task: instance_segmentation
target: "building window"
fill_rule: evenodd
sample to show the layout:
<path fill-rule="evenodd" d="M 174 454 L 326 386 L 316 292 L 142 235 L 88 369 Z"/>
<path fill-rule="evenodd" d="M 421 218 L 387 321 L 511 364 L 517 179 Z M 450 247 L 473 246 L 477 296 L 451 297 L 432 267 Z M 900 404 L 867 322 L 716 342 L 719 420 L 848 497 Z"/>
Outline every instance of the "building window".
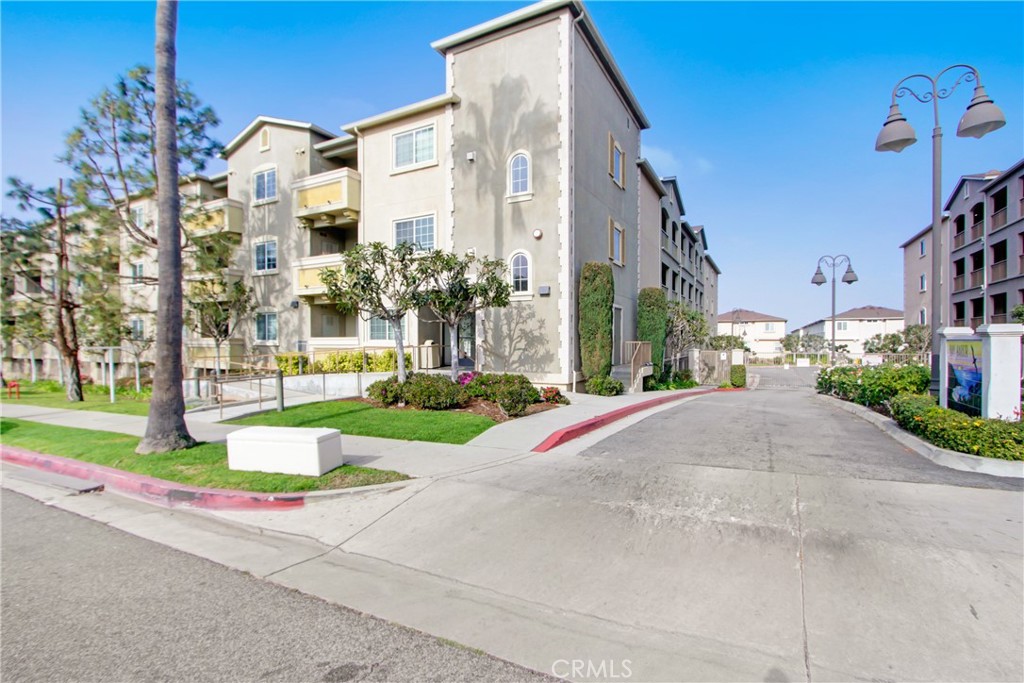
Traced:
<path fill-rule="evenodd" d="M 921 239 L 919 243 L 919 250 L 920 256 L 925 256 L 927 252 L 925 239 Z"/>
<path fill-rule="evenodd" d="M 277 244 L 276 240 L 269 240 L 256 244 L 254 249 L 255 273 L 271 273 L 276 272 L 278 266 L 277 257 Z"/>
<path fill-rule="evenodd" d="M 268 202 L 276 200 L 277 196 L 276 189 L 276 169 L 271 169 L 255 172 L 253 175 L 253 196 L 256 203 Z"/>
<path fill-rule="evenodd" d="M 393 135 L 393 166 L 395 170 L 426 164 L 435 161 L 435 128 L 433 124 L 421 128 L 403 133 Z"/>
<path fill-rule="evenodd" d="M 256 313 L 256 343 L 263 344 L 276 344 L 278 339 L 278 318 L 277 313 L 263 312 Z"/>
<path fill-rule="evenodd" d="M 394 332 L 390 322 L 382 318 L 374 317 L 370 319 L 370 340 L 375 341 L 395 341 Z M 400 326 L 402 331 L 403 339 L 408 340 L 407 331 L 406 318 L 403 316 Z"/>
<path fill-rule="evenodd" d="M 406 244 L 412 244 L 416 251 L 425 251 L 434 249 L 435 220 L 433 215 L 394 221 L 395 245 Z"/>
<path fill-rule="evenodd" d="M 509 265 L 511 278 L 512 294 L 529 294 L 531 290 L 530 258 L 526 252 L 517 252 L 510 257 Z"/>
<path fill-rule="evenodd" d="M 135 227 L 139 229 L 143 229 L 146 227 L 145 212 L 144 208 L 140 207 L 133 207 L 130 212 L 130 218 Z"/>
<path fill-rule="evenodd" d="M 624 188 L 624 159 L 622 149 L 611 134 L 609 134 L 609 174 L 615 183 Z"/>
<path fill-rule="evenodd" d="M 144 321 L 139 318 L 133 318 L 130 322 L 130 332 L 132 340 L 141 340 L 145 338 L 145 334 Z"/>
<path fill-rule="evenodd" d="M 267 128 L 263 128 L 260 132 L 260 138 L 259 151 L 268 151 L 270 148 L 270 130 Z"/>
<path fill-rule="evenodd" d="M 774 323 L 772 322 L 766 322 L 765 325 L 765 332 L 770 332 L 768 333 L 774 332 Z"/>
<path fill-rule="evenodd" d="M 144 267 L 142 263 L 132 263 L 130 266 L 130 283 L 133 285 L 138 285 L 143 284 L 144 278 Z"/>
<path fill-rule="evenodd" d="M 528 156 L 524 153 L 516 153 L 511 159 L 509 165 L 509 194 L 513 196 L 527 194 L 530 192 L 530 162 Z"/>
<path fill-rule="evenodd" d="M 848 323 L 845 321 L 836 321 L 836 331 L 847 331 L 848 327 Z"/>
<path fill-rule="evenodd" d="M 624 261 L 624 233 L 622 228 L 613 221 L 610 220 L 609 227 L 609 259 L 619 265 L 623 265 Z"/>
<path fill-rule="evenodd" d="M 927 279 L 926 274 L 921 274 L 919 277 L 919 288 L 921 292 L 926 291 L 927 287 Z"/>
<path fill-rule="evenodd" d="M 919 310 L 919 325 L 927 325 L 927 316 L 925 307 Z"/>

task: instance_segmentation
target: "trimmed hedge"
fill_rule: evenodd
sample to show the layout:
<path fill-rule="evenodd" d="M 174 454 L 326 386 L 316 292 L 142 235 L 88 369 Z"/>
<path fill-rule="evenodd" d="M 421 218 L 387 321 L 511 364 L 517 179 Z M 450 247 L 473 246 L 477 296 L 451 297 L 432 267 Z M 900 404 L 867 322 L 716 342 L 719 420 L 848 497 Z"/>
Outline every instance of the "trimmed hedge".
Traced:
<path fill-rule="evenodd" d="M 746 369 L 745 365 L 732 365 L 730 369 L 730 383 L 732 387 L 741 388 L 746 386 Z"/>
<path fill-rule="evenodd" d="M 845 366 L 822 369 L 817 378 L 817 391 L 867 406 L 879 406 L 901 393 L 919 394 L 927 392 L 930 381 L 930 368 L 918 365 L 910 365 L 904 366 L 887 364 L 878 366 Z"/>
<path fill-rule="evenodd" d="M 311 365 L 306 354 L 296 353 L 279 354 L 275 356 L 277 367 L 286 375 L 298 375 L 300 367 L 300 358 L 303 373 L 355 373 L 364 371 L 364 354 L 366 372 L 393 372 L 397 370 L 397 352 L 393 349 L 384 349 L 379 351 L 367 352 L 357 350 L 333 352 Z M 412 366 L 411 354 L 405 353 L 405 365 L 407 370 L 411 370 Z"/>
<path fill-rule="evenodd" d="M 942 448 L 964 453 L 1008 460 L 1024 460 L 1024 423 L 971 417 L 957 411 L 937 406 L 935 398 L 929 395 L 901 393 L 889 402 L 890 412 L 897 423 L 904 429 Z"/>
<path fill-rule="evenodd" d="M 637 337 L 639 341 L 647 341 L 651 343 L 651 356 L 654 373 L 654 381 L 660 379 L 663 373 L 665 345 L 668 319 L 668 302 L 664 291 L 659 287 L 643 288 L 638 294 L 637 323 Z"/>
<path fill-rule="evenodd" d="M 581 369 L 585 377 L 606 376 L 611 373 L 612 346 L 612 310 L 614 299 L 614 283 L 611 265 L 604 263 L 588 262 L 583 265 L 580 276 L 578 301 L 579 313 L 578 331 L 579 335 Z"/>
<path fill-rule="evenodd" d="M 606 375 L 599 375 L 590 378 L 586 383 L 586 390 L 588 394 L 604 396 L 614 396 L 623 393 L 624 387 L 622 383 L 618 380 Z"/>

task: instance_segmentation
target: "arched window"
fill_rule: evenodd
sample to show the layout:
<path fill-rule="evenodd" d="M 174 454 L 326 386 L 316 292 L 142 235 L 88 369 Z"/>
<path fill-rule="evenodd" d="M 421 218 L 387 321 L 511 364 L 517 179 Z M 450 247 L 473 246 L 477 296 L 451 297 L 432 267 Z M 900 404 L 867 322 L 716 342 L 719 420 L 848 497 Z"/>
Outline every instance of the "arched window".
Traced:
<path fill-rule="evenodd" d="M 531 284 L 530 261 L 528 254 L 521 251 L 513 254 L 509 261 L 509 267 L 511 278 L 512 294 L 527 294 L 531 292 Z"/>
<path fill-rule="evenodd" d="M 530 193 L 530 162 L 526 153 L 520 152 L 513 155 L 509 163 L 509 195 L 520 195 Z"/>

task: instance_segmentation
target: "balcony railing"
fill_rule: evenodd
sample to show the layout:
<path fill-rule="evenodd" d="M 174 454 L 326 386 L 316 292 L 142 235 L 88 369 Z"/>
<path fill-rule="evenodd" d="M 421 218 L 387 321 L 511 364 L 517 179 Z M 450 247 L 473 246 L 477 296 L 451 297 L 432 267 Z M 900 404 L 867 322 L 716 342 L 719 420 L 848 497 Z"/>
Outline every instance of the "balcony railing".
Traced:
<path fill-rule="evenodd" d="M 1007 275 L 1007 264 L 1006 260 L 1004 260 L 991 264 L 990 269 L 991 267 L 990 281 L 997 281 L 1006 279 Z"/>
<path fill-rule="evenodd" d="M 970 284 L 971 288 L 983 286 L 984 282 L 984 268 L 980 268 L 975 270 L 970 273 Z"/>
<path fill-rule="evenodd" d="M 1007 211 L 1005 207 L 996 211 L 991 215 L 990 232 L 993 232 L 1005 226 L 1007 222 Z"/>
<path fill-rule="evenodd" d="M 979 316 L 980 317 L 972 317 L 970 320 L 970 327 L 976 329 L 981 326 L 984 322 L 984 318 Z"/>
<path fill-rule="evenodd" d="M 964 327 L 966 322 L 967 321 L 963 318 L 958 318 L 960 319 L 954 319 L 953 322 L 953 326 L 958 327 Z"/>
<path fill-rule="evenodd" d="M 308 227 L 316 228 L 357 223 L 360 211 L 360 191 L 361 179 L 359 173 L 351 169 L 345 168 L 312 176 L 292 183 L 294 214 Z"/>
<path fill-rule="evenodd" d="M 680 260 L 678 246 L 674 244 L 666 233 L 661 233 L 661 249 L 677 262 Z"/>
<path fill-rule="evenodd" d="M 295 294 L 299 296 L 323 296 L 326 292 L 326 288 L 320 280 L 320 272 L 328 268 L 340 268 L 342 264 L 342 254 L 338 253 L 299 259 L 293 267 L 293 289 Z"/>
<path fill-rule="evenodd" d="M 1008 322 L 1008 318 L 1007 314 L 1003 313 L 1001 314 L 995 314 L 991 315 L 991 324 L 1005 324 Z"/>
<path fill-rule="evenodd" d="M 957 292 L 961 291 L 965 289 L 965 282 L 966 276 L 962 274 L 954 277 L 953 284 L 953 291 Z"/>
<path fill-rule="evenodd" d="M 190 236 L 200 236 L 224 232 L 241 235 L 243 231 L 243 211 L 241 202 L 232 199 L 222 198 L 204 203 L 196 215 L 183 222 L 183 227 Z"/>
<path fill-rule="evenodd" d="M 970 240 L 973 241 L 979 239 L 983 236 L 984 232 L 984 221 L 979 221 L 971 226 L 970 233 Z"/>
<path fill-rule="evenodd" d="M 959 232 L 954 235 L 953 242 L 953 250 L 958 249 L 964 245 L 966 241 L 966 232 Z"/>

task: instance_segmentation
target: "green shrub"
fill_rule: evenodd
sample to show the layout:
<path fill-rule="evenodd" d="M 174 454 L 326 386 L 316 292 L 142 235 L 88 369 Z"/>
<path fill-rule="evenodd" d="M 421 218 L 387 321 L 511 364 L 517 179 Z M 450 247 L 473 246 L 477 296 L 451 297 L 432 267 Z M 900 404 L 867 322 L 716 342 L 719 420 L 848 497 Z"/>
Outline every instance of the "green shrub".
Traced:
<path fill-rule="evenodd" d="M 682 369 L 673 373 L 672 377 L 673 381 L 683 382 L 684 383 L 693 382 L 693 386 L 698 385 L 694 379 L 692 371 L 688 369 Z"/>
<path fill-rule="evenodd" d="M 586 390 L 588 394 L 604 396 L 613 396 L 621 394 L 624 389 L 622 382 L 607 375 L 597 375 L 589 379 L 586 384 Z"/>
<path fill-rule="evenodd" d="M 552 386 L 542 388 L 540 400 L 545 403 L 549 403 L 561 405 L 567 405 L 570 403 L 569 399 L 562 394 L 559 388 Z"/>
<path fill-rule="evenodd" d="M 283 375 L 288 376 L 292 376 L 300 374 L 300 368 L 303 373 L 310 373 L 312 369 L 308 358 L 305 354 L 299 353 L 285 353 L 275 355 L 275 360 L 277 368 L 281 370 Z"/>
<path fill-rule="evenodd" d="M 410 376 L 402 388 L 401 393 L 406 402 L 416 408 L 431 410 L 446 410 L 459 407 L 465 403 L 467 397 L 464 388 L 444 375 L 421 373 L 415 373 Z"/>
<path fill-rule="evenodd" d="M 540 400 L 540 392 L 527 381 L 523 382 L 517 381 L 507 381 L 500 384 L 496 390 L 494 400 L 508 417 L 517 417 L 523 415 L 529 406 Z M 521 375 L 506 375 L 513 378 L 520 377 L 527 379 Z"/>
<path fill-rule="evenodd" d="M 512 386 L 528 393 L 530 389 L 536 390 L 527 378 L 521 374 L 489 373 L 477 373 L 465 386 L 466 391 L 469 396 L 497 402 L 499 394 L 503 388 Z M 534 402 L 540 400 L 539 391 Z"/>
<path fill-rule="evenodd" d="M 367 390 L 369 399 L 387 406 L 395 405 L 403 401 L 403 385 L 399 383 L 397 375 L 385 379 L 374 382 L 368 386 Z"/>
<path fill-rule="evenodd" d="M 846 366 L 822 369 L 817 378 L 817 391 L 867 406 L 879 406 L 899 394 L 904 393 L 918 394 L 927 391 L 930 381 L 930 369 L 924 366 L 916 365 L 899 366 L 886 364 L 878 366 Z"/>
<path fill-rule="evenodd" d="M 588 262 L 583 265 L 580 276 L 578 301 L 579 313 L 578 331 L 580 342 L 580 359 L 582 371 L 585 377 L 606 376 L 611 372 L 612 345 L 612 308 L 614 300 L 614 282 L 611 267 L 608 263 Z"/>
<path fill-rule="evenodd" d="M 654 371 L 653 378 L 660 379 L 663 370 L 665 345 L 668 317 L 668 305 L 665 293 L 660 287 L 643 288 L 639 293 L 637 305 L 637 338 L 641 341 L 647 341 L 651 343 L 651 358 Z"/>
<path fill-rule="evenodd" d="M 730 369 L 730 383 L 732 387 L 741 388 L 746 386 L 746 369 L 745 365 L 732 365 Z"/>
<path fill-rule="evenodd" d="M 972 417 L 954 410 L 938 407 L 932 396 L 903 393 L 896 396 L 889 402 L 890 412 L 901 427 L 939 447 L 964 453 L 1009 460 L 1024 460 L 1024 423 Z"/>
<path fill-rule="evenodd" d="M 379 351 L 365 352 L 361 350 L 339 351 L 333 352 L 315 363 L 312 371 L 318 373 L 355 373 L 364 371 L 364 354 L 365 356 L 365 372 L 395 372 L 397 368 L 397 352 L 393 349 L 384 349 Z M 412 365 L 411 354 L 405 353 L 405 365 L 407 370 L 411 370 Z"/>

